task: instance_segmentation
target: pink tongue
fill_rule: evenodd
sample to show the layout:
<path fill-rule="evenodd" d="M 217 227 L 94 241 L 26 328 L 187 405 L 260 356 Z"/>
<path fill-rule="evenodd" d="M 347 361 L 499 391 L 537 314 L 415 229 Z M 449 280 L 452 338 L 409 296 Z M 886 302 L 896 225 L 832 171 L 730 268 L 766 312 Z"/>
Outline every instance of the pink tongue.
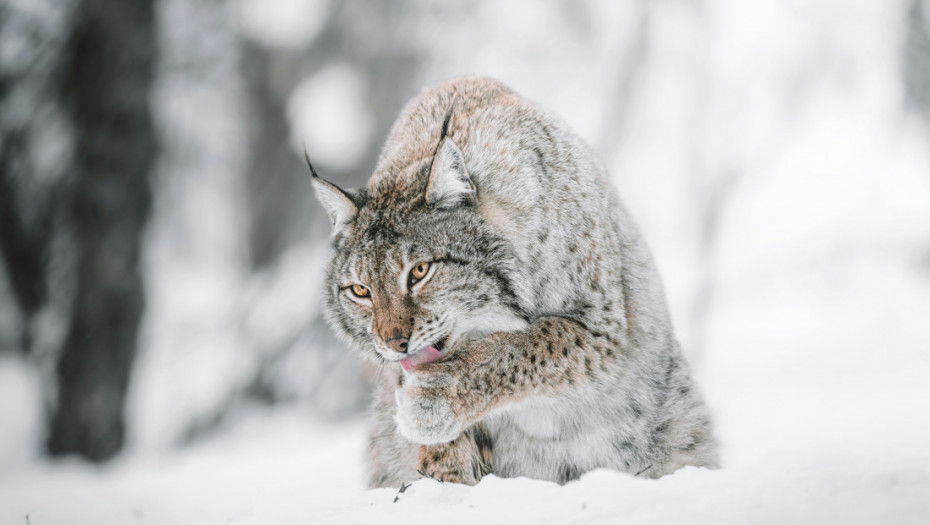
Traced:
<path fill-rule="evenodd" d="M 415 355 L 401 360 L 400 363 L 406 372 L 419 365 L 434 362 L 443 356 L 440 351 L 431 346 L 428 346 Z"/>

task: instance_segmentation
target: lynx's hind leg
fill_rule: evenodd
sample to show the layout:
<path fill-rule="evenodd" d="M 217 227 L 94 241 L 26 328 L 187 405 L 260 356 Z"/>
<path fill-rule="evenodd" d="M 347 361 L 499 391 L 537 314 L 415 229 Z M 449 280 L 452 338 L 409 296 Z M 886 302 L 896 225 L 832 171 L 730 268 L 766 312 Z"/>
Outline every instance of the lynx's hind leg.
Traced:
<path fill-rule="evenodd" d="M 420 446 L 418 454 L 418 472 L 422 475 L 439 481 L 473 485 L 492 470 L 492 464 L 491 442 L 482 426 L 478 424 L 468 429 L 457 439 L 449 443 Z"/>

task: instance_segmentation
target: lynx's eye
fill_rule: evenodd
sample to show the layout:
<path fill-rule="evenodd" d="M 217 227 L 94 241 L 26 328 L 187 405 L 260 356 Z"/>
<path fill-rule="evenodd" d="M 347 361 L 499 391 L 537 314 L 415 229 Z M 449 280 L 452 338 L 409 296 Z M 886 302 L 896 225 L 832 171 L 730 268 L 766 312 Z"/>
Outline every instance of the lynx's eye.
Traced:
<path fill-rule="evenodd" d="M 411 270 L 409 276 L 408 283 L 408 287 L 411 287 L 426 277 L 431 267 L 431 263 L 427 262 L 422 262 L 415 265 Z"/>
<path fill-rule="evenodd" d="M 362 298 L 367 298 L 371 295 L 369 289 L 362 285 L 354 284 L 349 287 L 352 293 L 355 297 Z"/>

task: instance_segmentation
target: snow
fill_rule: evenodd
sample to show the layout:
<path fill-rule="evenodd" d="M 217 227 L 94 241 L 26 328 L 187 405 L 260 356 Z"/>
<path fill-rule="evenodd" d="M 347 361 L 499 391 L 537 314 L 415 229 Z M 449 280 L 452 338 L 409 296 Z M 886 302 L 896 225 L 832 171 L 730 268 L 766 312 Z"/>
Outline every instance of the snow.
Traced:
<path fill-rule="evenodd" d="M 606 470 L 592 472 L 565 486 L 525 478 L 501 479 L 490 475 L 473 488 L 420 479 L 399 496 L 396 489 L 363 490 L 364 423 L 356 422 L 337 424 L 317 422 L 300 411 L 254 412 L 226 432 L 179 452 L 126 458 L 99 471 L 81 463 L 36 464 L 4 469 L 0 476 L 0 522 L 55 523 L 84 524 L 113 523 L 193 524 L 198 523 L 381 523 L 385 525 L 442 519 L 443 523 L 733 523 L 925 523 L 930 513 L 930 456 L 926 451 L 927 430 L 900 418 L 908 413 L 919 418 L 930 408 L 926 395 L 892 406 L 860 405 L 869 425 L 849 405 L 897 383 L 881 373 L 869 389 L 849 388 L 860 370 L 851 373 L 842 369 L 827 382 L 833 395 L 805 380 L 806 373 L 786 381 L 765 380 L 769 372 L 758 368 L 742 379 L 722 381 L 711 391 L 725 443 L 725 468 L 715 471 L 689 467 L 659 480 L 645 480 Z M 926 367 L 909 374 L 881 400 L 919 394 Z"/>
<path fill-rule="evenodd" d="M 42 425 L 39 401 L 42 397 L 39 378 L 35 370 L 20 359 L 0 354 L 0 395 L 3 399 L 0 403 L 0 421 L 2 421 L 2 439 L 0 439 L 0 472 L 29 465 L 36 460 L 38 455 L 34 444 L 36 437 L 41 435 L 40 429 Z"/>

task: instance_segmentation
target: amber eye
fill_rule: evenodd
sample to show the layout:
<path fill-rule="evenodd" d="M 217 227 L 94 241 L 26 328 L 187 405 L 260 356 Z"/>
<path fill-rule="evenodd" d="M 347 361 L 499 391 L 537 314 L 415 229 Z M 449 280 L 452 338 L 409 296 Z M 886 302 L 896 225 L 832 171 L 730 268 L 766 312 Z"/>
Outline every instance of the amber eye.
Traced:
<path fill-rule="evenodd" d="M 350 288 L 353 294 L 354 295 L 359 298 L 366 298 L 370 296 L 370 292 L 365 286 L 357 284 L 353 284 Z"/>
<path fill-rule="evenodd" d="M 426 262 L 422 262 L 417 264 L 412 268 L 410 272 L 409 285 L 412 286 L 425 277 L 430 267 L 430 263 Z"/>

